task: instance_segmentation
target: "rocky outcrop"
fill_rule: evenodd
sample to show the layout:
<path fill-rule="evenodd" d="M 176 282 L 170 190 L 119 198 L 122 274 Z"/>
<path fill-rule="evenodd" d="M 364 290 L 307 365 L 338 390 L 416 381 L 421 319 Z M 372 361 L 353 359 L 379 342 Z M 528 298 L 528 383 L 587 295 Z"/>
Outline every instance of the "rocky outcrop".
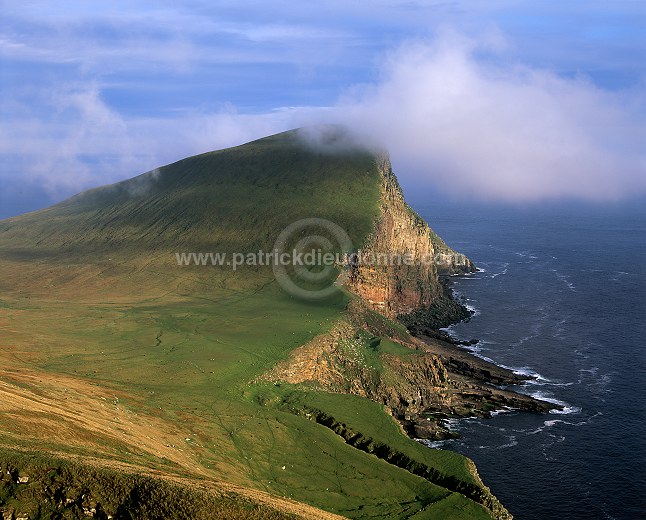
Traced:
<path fill-rule="evenodd" d="M 277 365 L 260 379 L 277 383 L 284 382 L 332 392 L 361 396 L 382 404 L 411 437 L 439 440 L 456 436 L 444 426 L 445 419 L 458 417 L 489 416 L 493 410 L 512 409 L 543 413 L 559 406 L 492 385 L 521 385 L 527 378 L 475 357 L 457 346 L 428 337 L 421 339 L 399 333 L 383 325 L 390 320 L 374 321 L 375 312 L 367 309 L 364 303 L 357 300 L 351 303 L 345 316 L 328 331 L 293 351 L 288 359 Z M 382 345 L 389 341 L 400 346 L 398 351 L 390 351 Z"/>
<path fill-rule="evenodd" d="M 410 354 L 396 355 L 382 351 L 380 344 L 382 340 L 350 319 L 341 319 L 329 332 L 318 336 L 308 343 L 292 352 L 290 358 L 273 369 L 262 378 L 275 382 L 285 382 L 294 384 L 305 383 L 331 392 L 358 395 L 383 404 L 392 415 L 401 421 L 411 421 L 431 405 L 437 406 L 448 397 L 448 374 L 439 357 L 432 353 L 419 350 L 411 350 Z"/>
<path fill-rule="evenodd" d="M 409 313 L 398 316 L 399 321 L 404 324 L 411 333 L 415 336 L 425 335 L 432 336 L 439 336 L 443 339 L 451 337 L 438 329 L 440 329 L 456 323 L 470 319 L 473 313 L 457 300 L 453 298 L 452 294 L 446 286 L 444 295 L 438 298 L 429 305 L 418 308 Z"/>
<path fill-rule="evenodd" d="M 454 251 L 407 205 L 387 157 L 379 158 L 382 181 L 379 211 L 373 230 L 351 263 L 343 283 L 359 297 L 351 301 L 345 315 L 330 330 L 293 351 L 289 359 L 279 364 L 261 378 L 278 384 L 284 382 L 331 392 L 358 395 L 380 403 L 397 420 L 408 435 L 413 438 L 442 439 L 455 436 L 444 424 L 446 418 L 488 416 L 495 410 L 505 408 L 544 413 L 555 406 L 492 385 L 509 385 L 522 383 L 524 379 L 510 371 L 474 357 L 452 344 L 429 337 L 440 328 L 469 317 L 471 313 L 454 298 L 442 281 L 443 276 L 475 272 L 475 265 L 464 255 Z M 299 409 L 292 412 L 303 413 L 341 436 L 347 443 L 448 489 L 462 494 L 488 508 L 495 518 L 507 519 L 512 517 L 481 482 L 474 465 L 470 462 L 476 485 L 452 479 L 390 447 L 350 429 L 343 423 L 321 411 Z M 413 336 L 409 332 L 424 337 L 424 341 Z M 396 347 L 381 348 L 389 343 Z"/>
<path fill-rule="evenodd" d="M 388 158 L 385 154 L 378 158 L 379 168 L 382 175 L 380 206 L 373 233 L 369 235 L 351 267 L 347 285 L 373 309 L 388 317 L 395 317 L 429 305 L 444 296 L 444 291 L 439 279 L 439 274 L 455 274 L 475 271 L 475 266 L 466 256 L 454 251 L 436 234 L 431 230 L 427 223 L 406 204 L 399 184 L 394 174 Z"/>
<path fill-rule="evenodd" d="M 471 260 L 463 254 L 457 252 L 452 249 L 435 233 L 431 229 L 431 239 L 433 243 L 435 254 L 434 258 L 439 275 L 450 275 L 471 273 L 477 270 L 475 266 Z"/>
<path fill-rule="evenodd" d="M 329 391 L 357 395 L 382 403 L 397 417 L 408 417 L 422 412 L 432 397 L 442 393 L 442 389 L 447 383 L 447 372 L 439 359 L 435 354 L 418 351 L 403 357 L 380 352 L 380 340 L 368 331 L 358 328 L 348 319 L 342 319 L 327 333 L 318 336 L 308 343 L 292 352 L 290 358 L 273 369 L 262 378 L 276 382 L 280 381 L 294 384 L 308 383 Z"/>

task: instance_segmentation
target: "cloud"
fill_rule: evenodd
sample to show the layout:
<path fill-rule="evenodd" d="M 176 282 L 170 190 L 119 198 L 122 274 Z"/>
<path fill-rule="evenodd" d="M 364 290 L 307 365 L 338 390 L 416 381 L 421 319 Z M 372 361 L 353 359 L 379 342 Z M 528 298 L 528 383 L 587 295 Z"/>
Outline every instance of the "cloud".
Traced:
<path fill-rule="evenodd" d="M 646 115 L 643 92 L 612 92 L 602 90 L 584 78 L 563 78 L 551 72 L 518 64 L 504 65 L 504 44 L 499 36 L 475 41 L 446 31 L 441 37 L 431 42 L 407 43 L 389 57 L 383 68 L 382 80 L 375 84 L 358 87 L 337 106 L 339 116 L 360 131 L 369 132 L 388 146 L 401 176 L 411 176 L 418 182 L 437 185 L 446 192 L 484 199 L 518 201 L 565 197 L 599 200 L 612 199 L 646 192 Z"/>
<path fill-rule="evenodd" d="M 489 200 L 524 201 L 566 197 L 597 200 L 616 199 L 646 192 L 646 113 L 643 88 L 630 91 L 607 91 L 582 78 L 562 77 L 553 72 L 512 61 L 513 46 L 495 29 L 474 40 L 446 30 L 433 40 L 419 40 L 406 43 L 386 57 L 376 82 L 352 86 L 331 106 L 296 106 L 259 113 L 238 113 L 233 105 L 225 105 L 216 110 L 167 110 L 160 116 L 122 112 L 106 101 L 101 81 L 59 83 L 54 92 L 47 82 L 40 87 L 28 86 L 4 101 L 4 123 L 0 128 L 0 155 L 4 166 L 0 181 L 10 183 L 40 184 L 55 200 L 90 187 L 118 181 L 190 155 L 235 145 L 297 126 L 324 123 L 343 123 L 389 148 L 396 173 L 408 184 L 424 189 L 438 188 L 450 195 Z"/>
<path fill-rule="evenodd" d="M 55 199 L 101 182 L 102 176 L 108 168 L 117 170 L 131 166 L 137 149 L 136 143 L 130 139 L 127 122 L 103 103 L 97 87 L 59 89 L 53 92 L 43 91 L 31 94 L 38 98 L 39 110 L 46 113 L 46 117 L 38 117 L 30 106 L 18 104 L 12 108 L 12 115 L 4 129 L 0 147 L 0 154 L 11 157 L 14 170 L 20 171 L 22 180 L 28 183 L 38 183 Z"/>
<path fill-rule="evenodd" d="M 13 102 L 9 115 L 0 128 L 0 155 L 3 165 L 0 181 L 3 185 L 37 185 L 50 195 L 52 200 L 59 200 L 88 188 L 111 183 L 132 177 L 143 172 L 153 171 L 150 175 L 142 177 L 142 186 L 136 185 L 135 195 L 147 191 L 150 181 L 154 179 L 154 168 L 198 153 L 233 146 L 280 131 L 289 129 L 292 122 L 292 111 L 286 110 L 251 115 L 239 114 L 234 107 L 226 106 L 215 112 L 184 112 L 156 118 L 144 117 L 130 117 L 120 114 L 105 102 L 97 85 L 60 84 L 56 91 L 51 92 L 46 88 L 28 93 L 33 105 Z"/>

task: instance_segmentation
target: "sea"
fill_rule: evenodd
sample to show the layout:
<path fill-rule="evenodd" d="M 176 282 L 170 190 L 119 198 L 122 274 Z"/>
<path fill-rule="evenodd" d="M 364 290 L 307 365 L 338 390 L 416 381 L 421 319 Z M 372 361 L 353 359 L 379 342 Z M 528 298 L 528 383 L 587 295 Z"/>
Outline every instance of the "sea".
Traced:
<path fill-rule="evenodd" d="M 450 246 L 468 255 L 480 269 L 474 275 L 451 277 L 455 293 L 475 312 L 471 320 L 448 328 L 454 338 L 480 340 L 469 349 L 476 355 L 535 379 L 515 390 L 561 405 L 564 409 L 541 415 L 502 410 L 489 419 L 470 418 L 450 421 L 449 427 L 462 435 L 459 439 L 427 444 L 433 449 L 451 449 L 473 459 L 483 480 L 517 520 L 582 520 L 605 519 L 630 520 L 646 519 L 646 204 L 615 205 L 555 204 L 523 208 L 420 203 L 413 207 Z"/>

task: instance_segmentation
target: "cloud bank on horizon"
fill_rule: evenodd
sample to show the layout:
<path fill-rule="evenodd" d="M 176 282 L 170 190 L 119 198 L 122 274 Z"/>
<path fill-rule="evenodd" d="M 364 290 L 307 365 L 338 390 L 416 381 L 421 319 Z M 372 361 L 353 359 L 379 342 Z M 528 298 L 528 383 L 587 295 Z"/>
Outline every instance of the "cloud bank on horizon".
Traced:
<path fill-rule="evenodd" d="M 594 0 L 581 9 L 558 7 L 559 2 L 527 2 L 531 10 L 515 2 L 462 2 L 380 2 L 368 7 L 331 1 L 321 3 L 317 26 L 310 12 L 294 8 L 291 2 L 276 2 L 273 14 L 259 8 L 253 19 L 234 2 L 223 2 L 218 10 L 203 3 L 149 5 L 139 12 L 128 1 L 111 10 L 98 3 L 71 2 L 69 9 L 42 14 L 38 2 L 26 6 L 8 1 L 0 31 L 3 87 L 0 104 L 0 218 L 42 206 L 86 188 L 121 180 L 189 155 L 237 144 L 297 126 L 320 123 L 343 123 L 384 144 L 390 150 L 395 170 L 407 185 L 476 200 L 517 202 L 564 198 L 614 200 L 646 194 L 646 71 L 639 56 L 645 49 L 636 4 L 620 0 L 610 8 Z M 13 198 L 31 191 L 43 201 L 7 209 Z M 581 19 L 581 29 L 571 30 L 573 21 Z M 556 36 L 556 41 L 541 40 L 546 35 Z M 283 23 L 272 21 L 280 13 Z"/>

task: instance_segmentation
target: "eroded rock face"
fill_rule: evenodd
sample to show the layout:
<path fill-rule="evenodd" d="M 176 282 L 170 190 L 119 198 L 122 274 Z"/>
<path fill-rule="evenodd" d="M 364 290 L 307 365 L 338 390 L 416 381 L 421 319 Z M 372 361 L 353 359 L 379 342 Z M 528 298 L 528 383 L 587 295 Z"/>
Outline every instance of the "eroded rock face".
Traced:
<path fill-rule="evenodd" d="M 388 157 L 384 155 L 379 160 L 379 166 L 382 176 L 380 211 L 373 232 L 367 239 L 350 271 L 348 286 L 373 309 L 390 318 L 409 313 L 421 307 L 427 306 L 445 294 L 438 275 L 473 272 L 476 268 L 467 257 L 452 250 L 431 229 L 426 222 L 406 204 L 399 184 L 393 172 Z"/>
<path fill-rule="evenodd" d="M 379 361 L 376 365 L 369 346 L 370 333 L 360 328 L 359 324 L 350 319 L 342 319 L 329 332 L 318 336 L 308 343 L 294 350 L 288 360 L 279 364 L 262 378 L 276 382 L 316 384 L 321 389 L 333 392 L 357 395 L 385 405 L 387 411 L 399 420 L 413 420 L 431 406 L 450 406 L 453 398 L 449 389 L 448 373 L 437 355 L 421 350 L 414 350 L 415 345 L 410 345 L 411 355 L 400 356 L 383 353 L 377 354 Z"/>

